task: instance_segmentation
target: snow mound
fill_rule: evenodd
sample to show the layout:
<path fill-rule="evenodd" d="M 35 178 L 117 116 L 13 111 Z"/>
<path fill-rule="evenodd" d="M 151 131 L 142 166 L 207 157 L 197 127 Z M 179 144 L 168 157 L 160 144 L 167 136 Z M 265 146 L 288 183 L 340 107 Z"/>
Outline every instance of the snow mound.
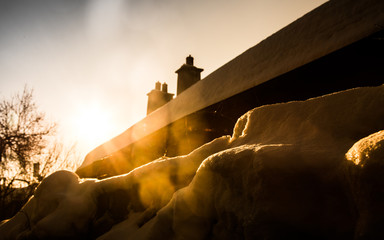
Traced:
<path fill-rule="evenodd" d="M 41 183 L 34 195 L 18 214 L 0 226 L 0 239 L 98 239 L 285 239 L 292 238 L 325 239 L 382 238 L 384 233 L 380 228 L 384 220 L 384 145 L 384 86 L 368 88 L 358 88 L 303 101 L 263 106 L 248 112 L 238 120 L 233 135 L 219 138 L 197 149 L 188 155 L 172 158 L 159 159 L 136 169 L 127 174 L 99 181 L 90 179 L 81 180 L 75 174 L 63 171 L 52 174 Z"/>

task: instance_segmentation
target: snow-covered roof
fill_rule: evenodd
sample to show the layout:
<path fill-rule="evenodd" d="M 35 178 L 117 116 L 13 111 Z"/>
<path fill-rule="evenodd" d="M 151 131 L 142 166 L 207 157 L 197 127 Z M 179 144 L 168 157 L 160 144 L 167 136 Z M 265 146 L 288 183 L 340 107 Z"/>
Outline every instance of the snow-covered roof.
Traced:
<path fill-rule="evenodd" d="M 334 0 L 326 3 L 310 12 L 238 56 L 183 92 L 170 102 L 152 113 L 119 135 L 88 153 L 81 167 L 85 167 L 94 161 L 107 156 L 131 144 L 181 118 L 199 110 L 228 98 L 315 60 L 364 38 L 382 29 L 384 25 L 384 0 Z"/>

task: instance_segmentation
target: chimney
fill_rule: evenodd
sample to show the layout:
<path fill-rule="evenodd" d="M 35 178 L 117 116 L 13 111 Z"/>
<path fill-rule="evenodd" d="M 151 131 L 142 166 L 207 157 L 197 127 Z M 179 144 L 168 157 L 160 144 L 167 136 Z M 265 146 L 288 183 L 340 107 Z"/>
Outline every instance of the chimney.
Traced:
<path fill-rule="evenodd" d="M 191 86 L 201 80 L 201 73 L 203 69 L 195 67 L 194 64 L 194 59 L 190 54 L 186 59 L 186 64 L 184 64 L 175 72 L 178 74 L 177 81 L 177 95 L 178 95 L 185 90 Z"/>
<path fill-rule="evenodd" d="M 162 86 L 162 92 L 167 93 L 168 92 L 168 88 L 167 90 L 168 85 L 165 83 L 163 83 Z"/>
<path fill-rule="evenodd" d="M 155 84 L 155 90 L 159 90 L 160 92 L 161 84 L 158 80 Z"/>
<path fill-rule="evenodd" d="M 150 92 L 147 94 L 148 98 L 147 109 L 147 115 L 159 108 L 173 99 L 174 94 L 168 93 L 168 85 L 165 83 L 161 84 L 160 82 L 156 82 L 155 89 L 154 89 Z"/>
<path fill-rule="evenodd" d="M 37 178 L 38 177 L 40 176 L 40 164 L 38 163 L 33 163 L 33 176 Z"/>
<path fill-rule="evenodd" d="M 194 64 L 194 59 L 190 54 L 186 59 L 186 64 L 189 65 L 193 66 Z"/>

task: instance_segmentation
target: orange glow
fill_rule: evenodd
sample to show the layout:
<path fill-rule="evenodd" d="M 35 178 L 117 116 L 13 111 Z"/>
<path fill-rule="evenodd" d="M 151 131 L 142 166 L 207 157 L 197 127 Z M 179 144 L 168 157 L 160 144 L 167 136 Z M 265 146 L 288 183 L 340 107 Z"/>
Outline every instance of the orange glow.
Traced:
<path fill-rule="evenodd" d="M 72 123 L 74 131 L 73 134 L 77 136 L 78 142 L 80 146 L 84 146 L 84 148 L 93 148 L 111 138 L 115 133 L 113 130 L 111 115 L 111 113 L 107 111 L 99 104 L 94 103 L 90 106 L 84 105 L 78 108 L 77 112 L 72 119 Z"/>

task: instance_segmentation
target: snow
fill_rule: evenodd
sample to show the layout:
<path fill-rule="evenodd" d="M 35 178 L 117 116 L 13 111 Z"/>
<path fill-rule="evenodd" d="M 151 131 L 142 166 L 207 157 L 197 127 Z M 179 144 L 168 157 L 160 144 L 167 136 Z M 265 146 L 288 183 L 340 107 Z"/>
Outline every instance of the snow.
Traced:
<path fill-rule="evenodd" d="M 80 168 L 88 165 L 125 147 L 183 117 L 265 82 L 344 47 L 379 31 L 384 24 L 384 1 L 378 0 L 361 0 L 357 1 L 347 0 L 336 0 L 327 2 L 259 43 L 238 56 L 186 90 L 176 98 L 143 119 L 121 134 L 93 150 L 86 157 Z"/>
<path fill-rule="evenodd" d="M 384 234 L 382 230 L 384 199 L 384 161 L 384 86 L 358 88 L 307 100 L 263 106 L 250 111 L 238 120 L 232 136 L 224 136 L 204 145 L 187 155 L 171 158 L 163 158 L 142 166 L 126 174 L 103 180 L 79 179 L 76 174 L 66 171 L 59 171 L 44 179 L 37 189 L 34 195 L 18 214 L 0 226 L 0 239 L 70 239 L 264 239 L 319 238 L 323 239 L 382 238 Z"/>

